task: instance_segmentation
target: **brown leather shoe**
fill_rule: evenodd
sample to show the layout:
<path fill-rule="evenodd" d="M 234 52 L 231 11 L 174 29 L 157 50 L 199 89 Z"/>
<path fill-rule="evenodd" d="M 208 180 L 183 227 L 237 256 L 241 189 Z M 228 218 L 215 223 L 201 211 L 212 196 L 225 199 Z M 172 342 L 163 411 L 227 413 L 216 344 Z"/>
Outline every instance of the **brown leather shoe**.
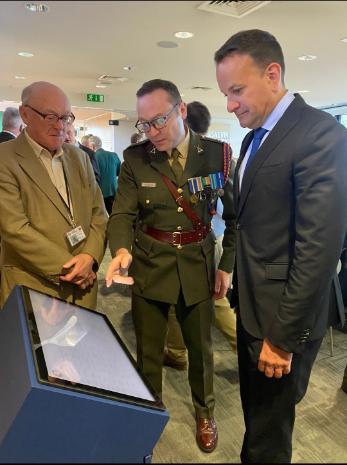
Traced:
<path fill-rule="evenodd" d="M 187 361 L 183 361 L 177 360 L 169 356 L 169 355 L 166 351 L 164 354 L 163 365 L 168 366 L 175 369 L 180 370 L 186 370 L 187 368 Z"/>
<path fill-rule="evenodd" d="M 217 426 L 214 418 L 205 418 L 197 417 L 196 419 L 197 427 L 196 438 L 199 448 L 205 452 L 212 452 L 216 448 L 218 440 L 218 435 Z"/>

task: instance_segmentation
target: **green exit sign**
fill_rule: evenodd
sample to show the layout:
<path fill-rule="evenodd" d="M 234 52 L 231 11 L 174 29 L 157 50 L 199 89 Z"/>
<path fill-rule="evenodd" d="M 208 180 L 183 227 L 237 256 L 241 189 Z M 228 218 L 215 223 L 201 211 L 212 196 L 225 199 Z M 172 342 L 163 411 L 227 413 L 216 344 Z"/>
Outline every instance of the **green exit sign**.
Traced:
<path fill-rule="evenodd" d="M 87 101 L 92 102 L 104 102 L 104 95 L 100 94 L 96 94 L 88 93 L 87 96 Z"/>

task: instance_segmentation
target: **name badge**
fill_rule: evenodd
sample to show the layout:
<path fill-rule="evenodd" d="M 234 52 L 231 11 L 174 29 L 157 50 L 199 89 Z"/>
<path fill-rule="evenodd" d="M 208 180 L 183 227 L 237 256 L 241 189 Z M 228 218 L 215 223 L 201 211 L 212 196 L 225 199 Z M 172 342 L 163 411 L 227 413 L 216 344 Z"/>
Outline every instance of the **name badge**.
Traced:
<path fill-rule="evenodd" d="M 81 226 L 78 226 L 65 234 L 71 246 L 73 247 L 77 245 L 81 242 L 86 238 L 86 236 Z"/>
<path fill-rule="evenodd" d="M 158 185 L 156 183 L 152 183 L 148 182 L 149 183 L 143 182 L 141 183 L 141 187 L 145 187 L 154 188 Z"/>

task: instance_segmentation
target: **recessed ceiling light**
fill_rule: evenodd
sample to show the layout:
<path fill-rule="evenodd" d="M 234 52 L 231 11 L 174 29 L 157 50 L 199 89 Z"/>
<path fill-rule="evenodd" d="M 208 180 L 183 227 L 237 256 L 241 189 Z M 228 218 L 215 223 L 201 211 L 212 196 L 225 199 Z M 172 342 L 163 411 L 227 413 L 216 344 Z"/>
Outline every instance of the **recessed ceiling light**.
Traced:
<path fill-rule="evenodd" d="M 298 57 L 298 59 L 301 61 L 311 61 L 316 59 L 318 57 L 314 55 L 303 55 Z"/>
<path fill-rule="evenodd" d="M 14 79 L 22 80 L 27 78 L 24 76 L 18 75 L 13 76 L 16 78 Z"/>
<path fill-rule="evenodd" d="M 159 47 L 166 48 L 174 48 L 178 47 L 178 44 L 174 42 L 170 41 L 161 41 L 157 42 L 157 44 Z"/>
<path fill-rule="evenodd" d="M 293 92 L 298 93 L 302 94 L 300 93 L 307 93 L 311 91 L 308 90 L 296 90 Z"/>
<path fill-rule="evenodd" d="M 33 57 L 34 55 L 33 53 L 22 51 L 24 52 L 18 52 L 18 55 L 22 57 Z"/>
<path fill-rule="evenodd" d="M 179 31 L 175 33 L 174 32 L 174 36 L 178 38 L 185 39 L 191 38 L 195 35 L 193 33 L 185 31 Z"/>
<path fill-rule="evenodd" d="M 341 41 L 347 43 L 347 37 L 345 37 L 341 39 Z"/>
<path fill-rule="evenodd" d="M 124 77 L 118 77 L 115 79 L 121 82 L 124 82 L 128 80 L 128 78 Z"/>
<path fill-rule="evenodd" d="M 49 9 L 48 5 L 41 3 L 26 3 L 25 6 L 25 8 L 32 12 L 37 13 L 45 13 L 49 11 Z"/>
<path fill-rule="evenodd" d="M 125 66 L 122 68 L 127 71 L 129 71 L 133 70 L 133 66 L 129 65 Z"/>
<path fill-rule="evenodd" d="M 96 84 L 96 86 L 94 87 L 99 88 L 105 88 L 108 86 L 104 84 Z"/>

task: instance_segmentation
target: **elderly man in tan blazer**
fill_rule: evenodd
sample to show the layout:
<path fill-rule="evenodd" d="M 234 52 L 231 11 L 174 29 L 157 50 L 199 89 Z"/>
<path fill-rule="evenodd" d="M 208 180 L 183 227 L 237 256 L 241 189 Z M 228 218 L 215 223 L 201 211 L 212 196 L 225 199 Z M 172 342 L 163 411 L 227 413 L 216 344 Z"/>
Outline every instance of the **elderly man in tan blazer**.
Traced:
<path fill-rule="evenodd" d="M 2 239 L 0 307 L 4 304 L 13 287 L 20 284 L 86 307 L 95 308 L 97 292 L 96 272 L 105 252 L 105 230 L 107 217 L 101 192 L 97 185 L 91 164 L 86 154 L 72 145 L 64 143 L 67 127 L 74 119 L 68 99 L 61 89 L 48 82 L 35 82 L 22 91 L 22 103 L 19 109 L 26 128 L 17 139 L 0 144 L 0 227 Z"/>

